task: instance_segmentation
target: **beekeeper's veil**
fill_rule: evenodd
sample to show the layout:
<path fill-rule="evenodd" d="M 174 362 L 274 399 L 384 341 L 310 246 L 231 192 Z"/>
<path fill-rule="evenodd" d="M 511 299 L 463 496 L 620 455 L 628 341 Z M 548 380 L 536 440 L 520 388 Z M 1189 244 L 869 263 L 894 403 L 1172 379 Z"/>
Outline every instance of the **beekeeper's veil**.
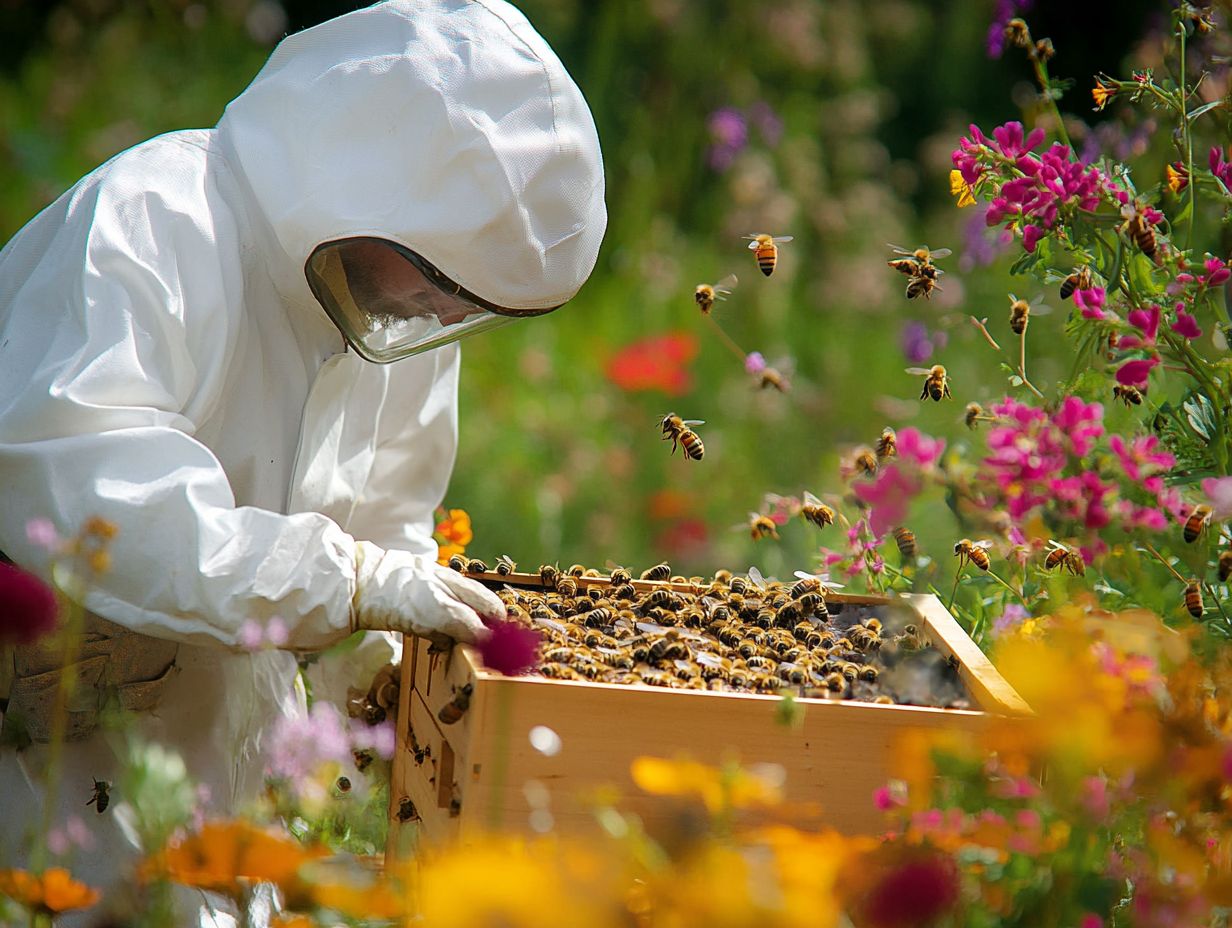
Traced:
<path fill-rule="evenodd" d="M 599 143 L 585 99 L 558 59 L 518 10 L 499 0 L 391 0 L 285 38 L 250 86 L 230 104 L 218 127 L 274 240 L 270 260 L 275 281 L 293 268 L 357 352 L 375 362 L 396 360 L 517 318 L 547 313 L 571 299 L 591 272 L 607 221 Z"/>

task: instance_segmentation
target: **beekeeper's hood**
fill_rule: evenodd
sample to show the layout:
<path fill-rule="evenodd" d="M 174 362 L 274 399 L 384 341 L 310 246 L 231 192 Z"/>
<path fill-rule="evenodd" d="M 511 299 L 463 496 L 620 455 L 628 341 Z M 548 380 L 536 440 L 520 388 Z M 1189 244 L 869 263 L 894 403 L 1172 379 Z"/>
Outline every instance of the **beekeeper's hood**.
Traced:
<path fill-rule="evenodd" d="M 292 271 L 312 292 L 352 346 L 369 361 L 393 361 L 519 317 L 546 313 L 571 299 L 591 272 L 607 220 L 599 142 L 587 103 L 559 60 L 519 11 L 500 0 L 393 0 L 337 18 L 283 40 L 249 87 L 230 104 L 217 127 L 273 237 L 270 274 L 278 281 Z"/>

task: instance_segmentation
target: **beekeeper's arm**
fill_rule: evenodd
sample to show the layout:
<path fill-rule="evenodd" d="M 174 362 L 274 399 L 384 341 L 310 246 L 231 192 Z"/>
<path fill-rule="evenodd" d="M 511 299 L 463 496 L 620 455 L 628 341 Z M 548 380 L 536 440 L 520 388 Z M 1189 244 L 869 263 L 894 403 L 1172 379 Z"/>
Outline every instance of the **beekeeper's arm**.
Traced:
<path fill-rule="evenodd" d="M 29 518 L 48 517 L 63 530 L 73 530 L 95 515 L 117 525 L 109 570 L 93 579 L 85 603 L 93 612 L 146 635 L 235 647 L 242 622 L 280 616 L 291 626 L 288 646 L 299 649 L 323 648 L 359 628 L 435 631 L 470 640 L 482 629 L 477 613 L 501 611 L 494 595 L 435 563 L 432 555 L 393 551 L 352 538 L 330 519 L 315 513 L 284 514 L 238 506 L 219 460 L 192 435 L 217 400 L 237 338 L 242 299 L 238 267 L 219 266 L 219 256 L 239 253 L 236 229 L 201 206 L 199 188 L 184 180 L 184 204 L 165 193 L 117 195 L 100 182 L 64 198 L 65 222 L 46 240 L 8 254 L 9 261 L 37 261 L 0 332 L 0 547 L 20 563 L 37 566 L 40 558 L 22 531 Z"/>

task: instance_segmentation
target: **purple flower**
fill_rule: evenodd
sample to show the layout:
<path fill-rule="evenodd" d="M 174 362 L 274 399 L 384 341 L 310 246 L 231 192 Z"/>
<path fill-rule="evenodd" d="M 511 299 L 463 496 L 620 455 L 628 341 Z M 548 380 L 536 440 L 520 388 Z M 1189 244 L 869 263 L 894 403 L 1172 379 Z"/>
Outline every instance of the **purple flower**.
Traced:
<path fill-rule="evenodd" d="M 57 599 L 52 589 L 36 576 L 13 565 L 0 562 L 0 642 L 15 644 L 29 644 L 51 632 L 57 624 L 59 609 Z"/>
<path fill-rule="evenodd" d="M 759 352 L 755 351 L 748 354 L 745 359 L 745 368 L 746 372 L 752 375 L 756 375 L 764 371 L 767 365 L 763 355 Z"/>
<path fill-rule="evenodd" d="M 538 632 L 511 621 L 497 621 L 489 624 L 489 635 L 476 646 L 483 666 L 507 676 L 515 676 L 526 672 L 538 663 L 538 652 L 542 637 Z"/>
<path fill-rule="evenodd" d="M 1034 225 L 1026 225 L 1023 230 L 1023 244 L 1026 251 L 1030 253 L 1034 252 L 1038 242 L 1047 233 L 1041 228 Z"/>
<path fill-rule="evenodd" d="M 712 140 L 708 153 L 708 159 L 712 168 L 721 172 L 727 170 L 747 144 L 748 138 L 747 124 L 744 116 L 738 110 L 728 107 L 714 111 L 707 120 L 707 127 Z"/>
<path fill-rule="evenodd" d="M 906 360 L 913 364 L 919 364 L 925 362 L 932 356 L 934 349 L 933 343 L 929 337 L 929 330 L 924 323 L 916 321 L 909 321 L 903 327 L 900 338 L 900 345 Z"/>
<path fill-rule="evenodd" d="M 994 621 L 993 633 L 998 636 L 1003 635 L 1013 630 L 1029 617 L 1029 611 L 1023 606 L 1016 603 L 1006 604 L 1002 614 Z"/>
<path fill-rule="evenodd" d="M 295 780 L 310 776 L 318 765 L 331 761 L 342 762 L 350 758 L 351 743 L 340 713 L 330 703 L 316 702 L 308 716 L 286 717 L 279 720 L 272 733 L 271 740 L 270 760 L 267 772 L 274 776 Z"/>
<path fill-rule="evenodd" d="M 752 105 L 749 110 L 749 120 L 756 126 L 763 141 L 770 147 L 775 147 L 781 138 L 783 130 L 783 121 L 769 103 L 759 100 Z"/>

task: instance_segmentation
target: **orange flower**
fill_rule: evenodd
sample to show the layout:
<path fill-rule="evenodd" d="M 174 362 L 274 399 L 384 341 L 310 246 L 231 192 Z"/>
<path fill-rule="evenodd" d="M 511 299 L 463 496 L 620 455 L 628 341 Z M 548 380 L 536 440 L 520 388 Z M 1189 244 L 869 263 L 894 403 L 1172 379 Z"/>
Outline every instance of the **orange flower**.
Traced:
<path fill-rule="evenodd" d="M 464 554 L 465 548 L 473 539 L 473 532 L 469 515 L 464 509 L 450 509 L 447 513 L 443 510 L 437 510 L 441 516 L 434 530 L 434 538 L 438 543 L 438 563 L 445 565 L 452 556 Z"/>
<path fill-rule="evenodd" d="M 18 869 L 0 870 L 0 894 L 10 897 L 26 907 L 47 913 L 55 913 L 91 907 L 102 897 L 100 892 L 72 879 L 68 871 L 62 868 L 50 868 L 39 875 Z"/>
<path fill-rule="evenodd" d="M 1171 192 L 1175 194 L 1186 188 L 1189 182 L 1189 175 L 1187 170 L 1183 164 L 1178 162 L 1168 164 L 1165 168 L 1166 180 L 1166 185 Z"/>
<path fill-rule="evenodd" d="M 297 886 L 297 872 L 305 862 L 326 855 L 325 848 L 307 848 L 285 835 L 262 830 L 244 821 L 207 822 L 198 834 L 170 841 L 162 851 L 145 861 L 140 872 L 144 878 L 164 877 L 178 883 L 225 892 L 238 892 L 241 880 L 275 883 L 285 890 Z"/>
<path fill-rule="evenodd" d="M 1092 89 L 1092 96 L 1096 105 L 1095 110 L 1097 111 L 1102 110 L 1117 91 L 1117 87 L 1115 84 L 1105 83 L 1102 79 L 1097 77 L 1095 85 Z"/>
<path fill-rule="evenodd" d="M 656 757 L 642 756 L 634 759 L 631 768 L 632 778 L 639 788 L 654 795 L 698 796 L 711 812 L 760 806 L 774 806 L 782 801 L 781 770 L 771 769 L 756 771 L 729 764 L 721 768 L 708 766 L 686 758 L 671 760 Z"/>

